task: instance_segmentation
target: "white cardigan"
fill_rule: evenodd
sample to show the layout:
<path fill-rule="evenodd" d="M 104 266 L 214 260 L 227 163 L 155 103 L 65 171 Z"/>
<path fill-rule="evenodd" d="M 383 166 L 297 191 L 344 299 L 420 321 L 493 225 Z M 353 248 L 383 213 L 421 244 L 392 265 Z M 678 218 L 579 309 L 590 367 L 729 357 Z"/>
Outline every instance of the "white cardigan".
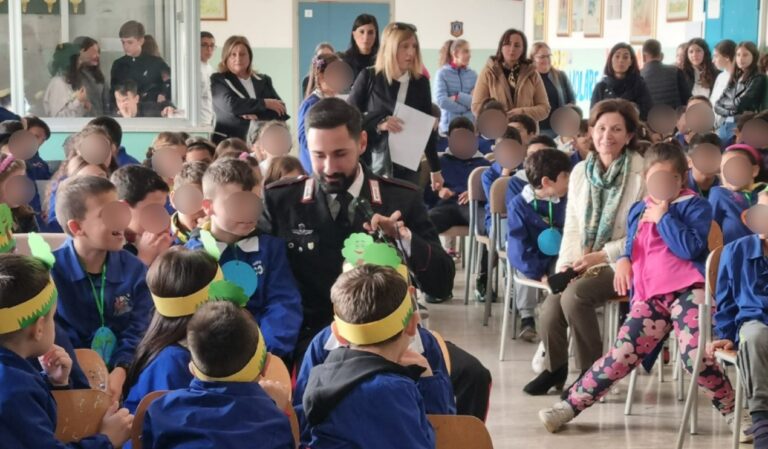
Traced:
<path fill-rule="evenodd" d="M 577 260 L 583 256 L 582 239 L 582 234 L 585 227 L 585 212 L 588 199 L 589 187 L 585 172 L 586 162 L 582 161 L 575 166 L 570 176 L 568 196 L 562 244 L 556 268 L 559 272 L 563 267 L 571 265 Z M 639 153 L 632 151 L 629 168 L 630 172 L 626 182 L 614 224 L 611 241 L 605 244 L 603 249 L 607 254 L 610 263 L 615 263 L 624 250 L 626 239 L 626 231 L 628 214 L 632 205 L 644 197 L 646 191 L 643 177 L 644 159 Z"/>

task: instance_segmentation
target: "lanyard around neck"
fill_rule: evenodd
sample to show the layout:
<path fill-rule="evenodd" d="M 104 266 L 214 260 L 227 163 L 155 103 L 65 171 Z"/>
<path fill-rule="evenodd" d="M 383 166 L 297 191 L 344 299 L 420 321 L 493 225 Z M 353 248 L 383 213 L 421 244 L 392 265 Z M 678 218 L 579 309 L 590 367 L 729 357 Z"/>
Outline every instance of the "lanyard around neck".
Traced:
<path fill-rule="evenodd" d="M 91 278 L 90 274 L 86 273 L 91 287 L 94 300 L 96 304 L 97 309 L 99 313 L 101 326 L 103 327 L 105 322 L 104 319 L 104 309 L 105 281 L 107 268 L 107 264 L 106 259 L 102 268 L 101 277 L 100 293 L 97 295 L 96 289 Z"/>
<path fill-rule="evenodd" d="M 554 228 L 553 217 L 553 209 L 552 202 L 548 200 L 548 209 L 549 223 L 548 223 L 550 227 Z M 534 198 L 533 204 L 534 208 L 538 214 L 538 200 Z"/>

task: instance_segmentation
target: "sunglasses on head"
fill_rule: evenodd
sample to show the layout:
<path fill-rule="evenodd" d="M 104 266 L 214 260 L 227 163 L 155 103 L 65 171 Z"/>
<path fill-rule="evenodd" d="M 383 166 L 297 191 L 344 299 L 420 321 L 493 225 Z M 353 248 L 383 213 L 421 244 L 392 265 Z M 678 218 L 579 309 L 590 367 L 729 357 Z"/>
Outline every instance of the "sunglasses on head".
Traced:
<path fill-rule="evenodd" d="M 395 22 L 393 23 L 393 27 L 394 29 L 403 30 L 408 30 L 413 32 L 417 32 L 417 28 L 414 25 L 402 22 Z"/>

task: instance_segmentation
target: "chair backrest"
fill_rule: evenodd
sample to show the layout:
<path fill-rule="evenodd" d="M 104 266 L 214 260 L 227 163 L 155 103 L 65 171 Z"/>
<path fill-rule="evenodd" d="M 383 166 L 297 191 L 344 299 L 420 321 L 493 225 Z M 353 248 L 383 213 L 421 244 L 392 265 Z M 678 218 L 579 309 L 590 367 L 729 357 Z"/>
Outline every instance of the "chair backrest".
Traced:
<path fill-rule="evenodd" d="M 289 399 L 292 399 L 292 387 L 291 376 L 284 362 L 278 357 L 270 353 L 268 353 L 266 366 L 263 375 L 264 379 L 274 381 L 282 384 L 289 389 Z"/>
<path fill-rule="evenodd" d="M 716 283 L 723 247 L 719 246 L 711 251 L 706 262 L 706 285 L 710 293 L 705 295 L 705 304 L 710 308 L 714 302 L 713 300 L 716 289 Z"/>
<path fill-rule="evenodd" d="M 40 233 L 44 240 L 48 243 L 52 250 L 59 248 L 66 240 L 68 234 L 62 233 Z M 29 256 L 31 253 L 28 243 L 28 234 L 24 233 L 14 234 L 16 242 L 16 253 Z"/>
<path fill-rule="evenodd" d="M 468 448 L 477 449 L 493 449 L 492 441 L 488 431 L 484 423 L 474 416 L 462 415 L 427 415 L 435 433 L 436 442 L 435 449 L 464 449 Z"/>
<path fill-rule="evenodd" d="M 722 231 L 720 226 L 716 221 L 712 221 L 712 222 L 708 236 L 708 248 L 711 252 L 716 248 L 720 247 L 724 245 L 724 240 Z"/>
<path fill-rule="evenodd" d="M 435 338 L 441 350 L 449 376 L 452 370 L 451 365 L 451 360 L 446 343 L 443 337 L 438 332 L 433 330 L 428 330 Z"/>
<path fill-rule="evenodd" d="M 507 212 L 506 207 L 506 194 L 511 176 L 502 176 L 495 180 L 492 185 L 490 191 L 490 197 L 489 201 L 491 214 L 498 214 L 502 216 L 505 216 Z"/>
<path fill-rule="evenodd" d="M 495 162 L 495 153 L 491 152 L 487 153 L 484 156 L 485 159 L 491 162 Z"/>
<path fill-rule="evenodd" d="M 143 430 L 144 421 L 147 410 L 153 401 L 169 392 L 167 391 L 154 391 L 143 397 L 135 411 L 131 431 L 131 441 L 133 449 L 142 449 L 143 442 L 141 438 Z"/>
<path fill-rule="evenodd" d="M 91 388 L 97 390 L 106 391 L 108 386 L 108 378 L 109 372 L 104 362 L 98 353 L 90 349 L 84 348 L 75 349 L 75 354 L 79 365 L 88 379 Z"/>
<path fill-rule="evenodd" d="M 51 392 L 57 407 L 57 419 L 55 436 L 57 440 L 67 443 L 80 440 L 98 433 L 103 417 L 113 401 L 107 393 L 92 389 L 81 389 L 77 390 L 55 390 Z"/>
<path fill-rule="evenodd" d="M 470 174 L 468 180 L 468 197 L 469 201 L 473 201 L 484 202 L 488 200 L 482 187 L 482 176 L 489 167 L 485 166 L 475 168 Z"/>

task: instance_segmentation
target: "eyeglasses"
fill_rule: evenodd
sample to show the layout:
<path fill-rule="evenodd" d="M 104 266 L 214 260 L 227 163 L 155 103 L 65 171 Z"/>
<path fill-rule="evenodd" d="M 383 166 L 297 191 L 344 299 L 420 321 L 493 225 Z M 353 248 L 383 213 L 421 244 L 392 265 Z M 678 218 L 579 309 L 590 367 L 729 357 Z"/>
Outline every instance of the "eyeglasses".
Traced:
<path fill-rule="evenodd" d="M 535 56 L 535 59 L 551 59 L 552 55 L 550 54 L 546 54 L 544 55 L 539 55 Z"/>
<path fill-rule="evenodd" d="M 395 22 L 392 24 L 394 29 L 403 30 L 408 30 L 413 32 L 417 32 L 417 29 L 415 25 L 410 24 L 402 22 Z"/>
<path fill-rule="evenodd" d="M 201 44 L 202 49 L 203 48 L 207 48 L 214 49 L 216 48 L 216 45 L 214 44 Z"/>

